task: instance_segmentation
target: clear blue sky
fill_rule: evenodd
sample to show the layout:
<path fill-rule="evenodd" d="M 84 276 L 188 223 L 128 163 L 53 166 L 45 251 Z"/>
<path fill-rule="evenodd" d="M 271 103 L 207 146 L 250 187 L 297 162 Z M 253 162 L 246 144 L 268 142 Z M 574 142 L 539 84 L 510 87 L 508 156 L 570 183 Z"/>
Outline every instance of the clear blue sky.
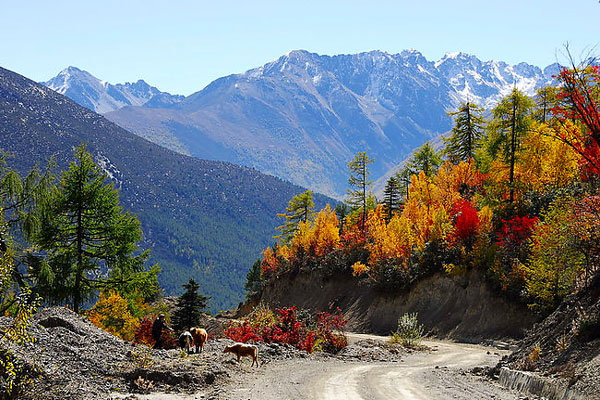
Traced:
<path fill-rule="evenodd" d="M 201 89 L 215 78 L 259 66 L 294 49 L 304 49 L 322 54 L 352 53 L 377 49 L 393 53 L 409 48 L 419 49 L 429 60 L 438 60 L 445 52 L 461 51 L 473 54 L 484 60 L 503 60 L 513 64 L 523 61 L 542 67 L 562 58 L 558 52 L 568 40 L 576 57 L 600 43 L 600 3 L 596 0 L 499 0 L 485 1 L 449 0 L 343 1 L 334 0 L 270 1 L 180 1 L 176 0 L 32 1 L 0 0 L 0 65 L 39 81 L 48 79 L 67 66 L 74 65 L 113 83 L 144 79 L 162 90 L 186 95 Z"/>

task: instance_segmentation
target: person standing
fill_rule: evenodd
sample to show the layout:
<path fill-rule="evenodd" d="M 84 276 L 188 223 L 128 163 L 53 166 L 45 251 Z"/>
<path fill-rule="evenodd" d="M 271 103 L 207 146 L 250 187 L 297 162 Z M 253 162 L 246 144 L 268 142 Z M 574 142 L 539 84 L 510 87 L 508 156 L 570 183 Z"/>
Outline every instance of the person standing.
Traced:
<path fill-rule="evenodd" d="M 165 314 L 160 314 L 154 322 L 152 328 L 152 335 L 155 341 L 154 349 L 162 349 L 164 342 L 162 336 L 163 329 L 167 328 L 170 332 L 174 330 L 166 324 L 165 318 Z"/>

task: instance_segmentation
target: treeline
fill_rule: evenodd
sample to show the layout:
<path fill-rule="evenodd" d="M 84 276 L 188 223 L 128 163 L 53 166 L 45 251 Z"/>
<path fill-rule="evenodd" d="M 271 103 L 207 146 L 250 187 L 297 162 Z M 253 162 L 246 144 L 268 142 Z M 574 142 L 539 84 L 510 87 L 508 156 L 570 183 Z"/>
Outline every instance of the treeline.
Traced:
<path fill-rule="evenodd" d="M 460 275 L 472 269 L 479 269 L 504 293 L 527 302 L 536 310 L 547 312 L 555 307 L 563 297 L 588 283 L 600 271 L 600 197 L 598 191 L 600 180 L 600 70 L 594 64 L 564 68 L 556 77 L 558 86 L 539 89 L 535 97 L 530 98 L 515 88 L 491 110 L 489 119 L 484 119 L 484 110 L 472 103 L 464 103 L 453 113 L 454 127 L 439 153 L 428 143 L 416 151 L 405 167 L 387 181 L 383 199 L 377 200 L 370 191 L 369 165 L 373 160 L 365 153 L 358 153 L 349 165 L 349 189 L 347 202 L 314 212 L 310 192 L 294 197 L 283 215 L 286 220 L 276 245 L 268 247 L 248 275 L 247 292 L 250 297 L 260 291 L 261 285 L 283 274 L 320 270 L 323 274 L 350 273 L 385 290 L 398 290 L 425 276 L 441 271 Z"/>

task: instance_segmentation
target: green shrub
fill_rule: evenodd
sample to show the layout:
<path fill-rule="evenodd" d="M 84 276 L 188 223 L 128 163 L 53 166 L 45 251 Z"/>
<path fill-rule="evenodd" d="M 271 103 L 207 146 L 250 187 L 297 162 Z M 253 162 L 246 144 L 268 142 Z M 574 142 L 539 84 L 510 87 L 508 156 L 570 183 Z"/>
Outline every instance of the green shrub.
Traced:
<path fill-rule="evenodd" d="M 412 313 L 410 314 L 406 313 L 398 319 L 398 327 L 396 331 L 392 333 L 390 340 L 391 343 L 398 343 L 406 347 L 414 347 L 419 345 L 423 337 L 424 331 L 424 327 L 418 321 L 418 313 Z"/>

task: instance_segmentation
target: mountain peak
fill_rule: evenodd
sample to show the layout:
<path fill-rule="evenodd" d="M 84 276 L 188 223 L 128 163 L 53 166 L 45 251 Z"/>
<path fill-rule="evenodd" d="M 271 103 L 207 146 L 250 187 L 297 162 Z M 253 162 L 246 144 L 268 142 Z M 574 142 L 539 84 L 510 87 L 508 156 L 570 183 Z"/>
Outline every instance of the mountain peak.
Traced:
<path fill-rule="evenodd" d="M 97 78 L 90 73 L 74 66 L 69 66 L 61 71 L 54 77 L 42 84 L 61 94 L 66 95 L 79 104 L 96 112 L 103 113 L 114 111 L 126 106 L 143 106 L 156 96 L 160 96 L 160 101 L 152 102 L 153 106 L 168 106 L 178 102 L 183 98 L 179 96 L 174 96 L 168 93 L 162 92 L 141 79 L 133 83 L 113 84 Z"/>

